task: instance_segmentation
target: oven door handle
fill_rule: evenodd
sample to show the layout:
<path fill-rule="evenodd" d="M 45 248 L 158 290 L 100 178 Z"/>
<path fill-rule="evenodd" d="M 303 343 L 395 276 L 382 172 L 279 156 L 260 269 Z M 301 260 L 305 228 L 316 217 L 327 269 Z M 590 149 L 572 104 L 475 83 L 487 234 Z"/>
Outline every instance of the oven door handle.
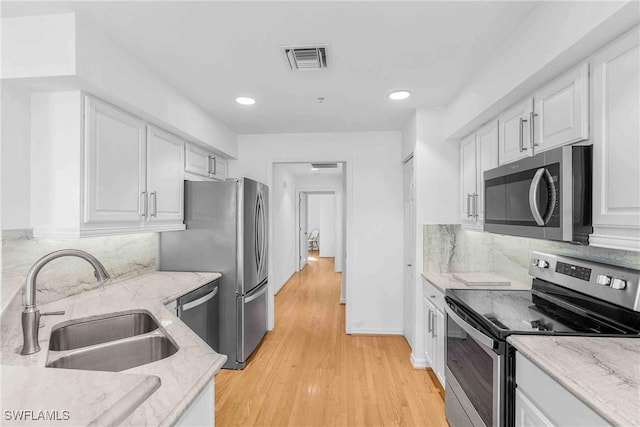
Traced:
<path fill-rule="evenodd" d="M 538 226 L 543 226 L 548 223 L 554 211 L 557 197 L 555 186 L 553 182 L 553 179 L 549 171 L 545 168 L 539 168 L 536 172 L 532 180 L 529 191 L 529 203 L 531 212 Z M 551 190 L 551 198 L 550 205 L 544 218 L 542 216 L 538 203 L 539 186 L 543 177 L 547 183 L 547 187 Z"/>
<path fill-rule="evenodd" d="M 494 346 L 494 340 L 486 335 L 481 333 L 466 322 L 452 310 L 449 306 L 445 306 L 445 310 L 448 316 L 452 318 L 458 326 L 464 330 L 467 333 L 474 339 L 490 349 L 493 350 Z"/>

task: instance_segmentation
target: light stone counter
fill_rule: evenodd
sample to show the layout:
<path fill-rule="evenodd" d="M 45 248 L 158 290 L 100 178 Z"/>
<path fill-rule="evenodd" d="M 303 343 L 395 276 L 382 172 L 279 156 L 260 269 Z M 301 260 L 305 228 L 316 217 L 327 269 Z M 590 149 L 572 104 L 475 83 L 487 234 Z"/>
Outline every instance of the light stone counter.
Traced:
<path fill-rule="evenodd" d="M 640 426 L 640 338 L 574 337 L 511 335 L 507 340 L 523 355 L 606 420 L 617 426 Z"/>
<path fill-rule="evenodd" d="M 519 290 L 527 290 L 531 289 L 531 282 L 528 283 L 500 277 L 501 276 L 494 275 L 497 279 L 501 279 L 501 281 L 510 282 L 510 285 L 469 285 L 455 278 L 453 273 L 428 272 L 422 272 L 422 276 L 437 288 L 444 293 L 448 289 L 486 289 Z M 487 273 L 476 273 L 479 279 L 484 280 Z M 474 273 L 465 273 L 463 273 L 469 277 L 473 277 Z"/>
<path fill-rule="evenodd" d="M 2 340 L 0 350 L 3 378 L 0 393 L 2 411 L 23 409 L 36 411 L 43 409 L 69 411 L 69 420 L 56 421 L 54 425 L 116 425 L 124 421 L 125 425 L 173 425 L 224 364 L 226 357 L 215 352 L 163 305 L 182 295 L 220 277 L 218 273 L 155 272 L 39 306 L 41 312 L 65 310 L 65 315 L 42 318 L 38 342 L 43 350 L 33 355 L 21 356 L 22 336 L 19 316 L 14 313 L 2 313 Z M 81 371 L 61 369 L 45 368 L 51 330 L 55 324 L 75 319 L 133 310 L 146 310 L 153 315 L 169 337 L 179 346 L 178 352 L 167 358 L 118 373 Z M 70 396 L 68 400 L 47 401 L 46 397 L 24 387 L 24 368 L 29 368 L 28 377 L 35 387 Z M 15 408 L 7 406 L 18 403 L 23 406 Z M 29 425 L 44 425 L 40 420 Z M 159 379 L 160 385 L 156 390 L 155 384 Z M 94 397 L 98 403 L 90 403 Z"/>

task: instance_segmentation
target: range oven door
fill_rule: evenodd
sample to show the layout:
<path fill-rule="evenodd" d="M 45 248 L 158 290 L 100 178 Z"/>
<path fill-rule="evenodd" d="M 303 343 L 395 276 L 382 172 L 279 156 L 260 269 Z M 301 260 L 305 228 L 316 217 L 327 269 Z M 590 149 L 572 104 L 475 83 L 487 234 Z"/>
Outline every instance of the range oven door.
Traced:
<path fill-rule="evenodd" d="M 505 398 L 505 344 L 486 335 L 473 326 L 473 321 L 461 312 L 456 313 L 450 306 L 446 306 L 446 363 L 445 372 L 447 388 L 446 399 L 446 416 L 451 426 L 502 427 L 506 425 L 503 413 Z"/>

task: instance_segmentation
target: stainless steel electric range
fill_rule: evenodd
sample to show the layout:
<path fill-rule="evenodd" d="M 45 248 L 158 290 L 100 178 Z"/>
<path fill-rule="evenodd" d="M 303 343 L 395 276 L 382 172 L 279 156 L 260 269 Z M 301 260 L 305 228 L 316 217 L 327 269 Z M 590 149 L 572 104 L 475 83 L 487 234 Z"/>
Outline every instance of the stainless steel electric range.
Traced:
<path fill-rule="evenodd" d="M 531 290 L 502 290 L 448 289 L 445 295 L 446 309 L 446 414 L 450 425 L 458 427 L 469 426 L 477 427 L 486 426 L 510 427 L 514 425 L 515 363 L 515 350 L 505 339 L 512 334 L 525 334 L 618 337 L 640 337 L 640 271 L 589 260 L 538 252 L 533 252 L 529 272 L 534 277 Z"/>

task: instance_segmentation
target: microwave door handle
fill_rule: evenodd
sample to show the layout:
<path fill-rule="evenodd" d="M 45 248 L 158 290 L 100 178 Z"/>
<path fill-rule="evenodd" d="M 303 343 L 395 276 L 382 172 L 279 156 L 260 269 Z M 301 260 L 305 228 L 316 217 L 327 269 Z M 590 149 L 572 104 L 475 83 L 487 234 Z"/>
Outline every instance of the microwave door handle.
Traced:
<path fill-rule="evenodd" d="M 538 201 L 539 185 L 542 178 L 546 170 L 545 168 L 541 168 L 536 171 L 534 176 L 530 185 L 529 194 L 529 204 L 531 212 L 537 225 L 544 226 L 545 224 L 544 220 L 539 210 Z"/>
<path fill-rule="evenodd" d="M 544 218 L 544 224 L 547 224 L 550 220 L 555 210 L 556 206 L 557 198 L 557 194 L 554 182 L 553 183 L 553 178 L 548 170 L 549 169 L 545 169 L 544 177 L 546 181 L 551 194 L 550 206 L 548 209 L 547 213 Z"/>

